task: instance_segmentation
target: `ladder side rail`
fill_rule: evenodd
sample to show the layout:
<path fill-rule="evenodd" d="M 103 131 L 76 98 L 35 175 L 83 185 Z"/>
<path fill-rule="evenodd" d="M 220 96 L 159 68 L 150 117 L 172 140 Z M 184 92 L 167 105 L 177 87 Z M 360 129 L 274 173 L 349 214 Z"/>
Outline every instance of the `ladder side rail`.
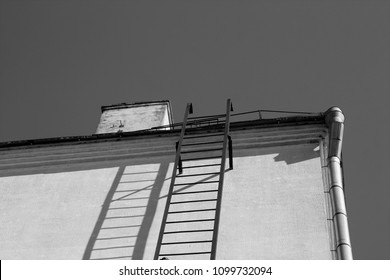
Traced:
<path fill-rule="evenodd" d="M 154 259 L 157 260 L 160 254 L 161 245 L 165 229 L 166 222 L 168 214 L 171 199 L 174 187 L 177 171 L 179 165 L 181 148 L 185 132 L 186 125 L 187 123 L 188 115 L 192 113 L 192 104 L 188 103 L 185 111 L 184 118 L 180 135 L 179 141 L 177 145 L 175 161 L 172 174 L 170 187 L 169 190 L 167 197 L 166 205 L 162 222 L 160 229 L 159 236 L 155 253 Z"/>
<path fill-rule="evenodd" d="M 214 261 L 216 257 L 217 241 L 218 237 L 219 221 L 221 209 L 222 192 L 224 179 L 226 156 L 228 137 L 230 130 L 230 112 L 232 108 L 231 100 L 229 98 L 227 101 L 226 116 L 225 123 L 224 138 L 223 143 L 222 156 L 220 170 L 220 177 L 218 186 L 218 190 L 216 208 L 214 227 L 213 233 L 211 254 L 210 259 Z"/>

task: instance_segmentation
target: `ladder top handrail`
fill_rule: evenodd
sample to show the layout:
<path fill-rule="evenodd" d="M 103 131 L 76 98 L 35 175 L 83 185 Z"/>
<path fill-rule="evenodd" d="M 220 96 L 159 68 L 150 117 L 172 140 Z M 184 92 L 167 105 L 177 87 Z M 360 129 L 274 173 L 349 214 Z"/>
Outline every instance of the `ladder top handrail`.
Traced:
<path fill-rule="evenodd" d="M 262 119 L 261 113 L 272 113 L 293 114 L 316 115 L 320 115 L 323 113 L 309 112 L 288 111 L 276 110 L 269 110 L 262 109 L 258 110 L 255 110 L 238 113 L 230 114 L 230 117 L 240 116 L 247 115 L 256 113 L 260 116 L 257 119 L 261 120 Z M 225 117 L 226 117 L 226 114 L 218 114 L 214 115 L 209 115 L 193 117 L 189 117 L 188 120 L 187 125 L 194 124 L 199 124 L 203 122 L 206 123 L 206 122 L 215 121 L 222 122 Z M 169 128 L 181 127 L 183 124 L 183 122 L 178 122 L 172 124 L 154 127 L 145 130 L 145 131 Z"/>

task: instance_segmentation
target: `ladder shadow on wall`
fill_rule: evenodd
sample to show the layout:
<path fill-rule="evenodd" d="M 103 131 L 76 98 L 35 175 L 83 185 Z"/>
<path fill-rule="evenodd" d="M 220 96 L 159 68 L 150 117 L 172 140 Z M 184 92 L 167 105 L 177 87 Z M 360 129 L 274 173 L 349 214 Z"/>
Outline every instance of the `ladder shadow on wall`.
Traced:
<path fill-rule="evenodd" d="M 157 164 L 147 165 L 120 166 L 110 189 L 102 206 L 101 211 L 84 252 L 83 259 L 97 260 L 122 259 L 126 259 L 139 260 L 144 259 L 144 254 L 150 231 L 157 208 L 158 202 L 162 199 L 166 199 L 167 195 L 163 195 L 161 191 L 165 182 L 170 182 L 170 177 L 166 178 L 169 164 L 169 162 L 162 162 L 157 168 Z M 213 175 L 200 178 L 196 181 L 181 187 L 176 191 L 183 191 L 192 189 L 198 184 L 212 179 L 217 176 Z"/>
<path fill-rule="evenodd" d="M 169 162 L 164 161 L 159 164 L 134 165 L 130 166 L 120 166 L 110 189 L 103 204 L 98 218 L 83 255 L 83 259 L 131 259 L 135 260 L 143 259 L 145 250 L 146 244 L 160 197 L 161 191 L 165 182 L 170 180 L 170 178 L 166 178 Z"/>

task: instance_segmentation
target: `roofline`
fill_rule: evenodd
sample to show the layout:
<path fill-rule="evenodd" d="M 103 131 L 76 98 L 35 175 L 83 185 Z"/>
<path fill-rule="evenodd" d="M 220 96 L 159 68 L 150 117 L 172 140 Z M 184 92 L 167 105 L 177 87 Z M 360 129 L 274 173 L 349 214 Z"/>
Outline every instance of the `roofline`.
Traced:
<path fill-rule="evenodd" d="M 127 132 L 96 134 L 84 136 L 71 136 L 48 138 L 25 140 L 2 142 L 0 142 L 0 149 L 36 146 L 41 146 L 55 144 L 75 144 L 87 142 L 105 141 L 113 139 L 119 140 L 139 136 L 157 136 L 170 135 L 180 133 L 180 129 L 175 129 L 171 130 L 147 130 Z M 316 115 L 306 116 L 296 116 L 286 117 L 267 119 L 263 119 L 244 121 L 231 122 L 230 126 L 231 130 L 236 130 L 257 127 L 266 127 L 283 126 L 296 125 L 319 124 L 325 124 L 325 118 L 323 112 Z M 206 130 L 219 128 L 222 124 L 217 125 L 205 126 L 197 128 L 190 128 L 194 133 Z"/>

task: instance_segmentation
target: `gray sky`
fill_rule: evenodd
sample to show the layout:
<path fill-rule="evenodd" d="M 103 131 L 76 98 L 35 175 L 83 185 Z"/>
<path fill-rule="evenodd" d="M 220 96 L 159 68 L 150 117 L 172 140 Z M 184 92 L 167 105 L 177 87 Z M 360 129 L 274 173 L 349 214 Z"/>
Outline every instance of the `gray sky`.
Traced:
<path fill-rule="evenodd" d="M 329 1 L 192 0 L 163 1 L 135 0 L 82 0 L 12 1 L 0 0 L 0 141 L 16 140 L 75 135 L 89 135 L 95 132 L 100 116 L 100 106 L 128 102 L 169 99 L 173 104 L 175 121 L 180 121 L 186 102 L 192 102 L 197 115 L 223 113 L 226 99 L 231 97 L 236 112 L 261 109 L 321 112 L 334 105 L 339 106 L 346 116 L 345 138 L 343 150 L 347 203 L 354 258 L 359 259 L 390 259 L 390 185 L 388 179 L 389 140 L 390 134 L 386 121 L 390 120 L 389 106 L 390 78 L 390 1 Z"/>

